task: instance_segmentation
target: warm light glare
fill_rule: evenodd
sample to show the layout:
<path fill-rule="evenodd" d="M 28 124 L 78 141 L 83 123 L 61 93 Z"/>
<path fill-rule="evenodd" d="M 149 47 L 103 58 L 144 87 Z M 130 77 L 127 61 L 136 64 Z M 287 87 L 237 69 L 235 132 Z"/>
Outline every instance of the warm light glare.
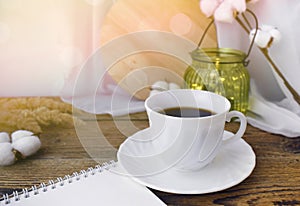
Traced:
<path fill-rule="evenodd" d="M 45 0 L 41 1 L 35 0 L 0 0 L 0 96 L 59 96 L 65 84 L 72 72 L 78 70 L 91 52 L 93 48 L 97 47 L 98 42 L 93 43 L 96 30 L 94 24 L 100 26 L 101 19 L 112 3 L 111 1 L 95 0 Z"/>
<path fill-rule="evenodd" d="M 173 33 L 194 42 L 198 41 L 202 33 L 202 26 L 206 24 L 198 6 L 198 0 L 144 0 L 140 1 L 132 0 L 44 0 L 0 0 L 0 96 L 55 96 L 72 95 L 74 85 L 80 70 L 91 55 L 105 43 L 128 33 L 153 30 Z M 129 58 L 117 72 L 120 77 L 116 78 L 112 71 L 110 74 L 117 83 L 133 69 L 152 65 L 147 62 L 155 62 L 149 56 L 154 54 L 148 56 L 135 56 L 133 61 Z M 174 60 L 159 59 L 165 63 L 157 66 L 170 66 L 182 72 L 179 66 L 174 66 Z M 127 62 L 137 62 L 133 65 L 127 65 Z M 127 45 L 118 45 L 117 50 Z M 84 86 L 88 87 L 88 79 Z M 112 54 L 116 51 L 111 49 Z"/>

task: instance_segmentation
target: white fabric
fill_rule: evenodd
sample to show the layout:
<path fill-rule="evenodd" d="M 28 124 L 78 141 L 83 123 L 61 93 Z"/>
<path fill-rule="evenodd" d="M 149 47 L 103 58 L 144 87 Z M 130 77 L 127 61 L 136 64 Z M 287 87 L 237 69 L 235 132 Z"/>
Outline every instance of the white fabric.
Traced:
<path fill-rule="evenodd" d="M 107 73 L 104 73 L 102 80 L 101 86 L 97 87 L 95 94 L 87 95 L 76 95 L 75 97 L 69 96 L 65 96 L 61 98 L 66 102 L 72 103 L 76 107 L 90 113 L 99 114 L 104 114 L 106 113 L 111 115 L 116 116 L 143 111 L 145 110 L 144 101 L 141 101 L 134 98 L 116 84 Z"/>
<path fill-rule="evenodd" d="M 271 133 L 275 133 L 290 137 L 298 137 L 300 133 L 300 125 L 299 116 L 289 110 L 285 109 L 282 107 L 278 106 L 278 104 L 267 101 L 260 97 L 254 96 L 250 96 L 251 107 L 251 111 L 255 112 L 262 115 L 253 114 L 249 114 L 247 118 L 249 123 L 255 127 L 260 128 L 266 131 Z"/>
<path fill-rule="evenodd" d="M 260 128 L 268 132 L 273 133 L 279 134 L 290 137 L 298 137 L 300 133 L 300 128 L 299 113 L 298 116 L 295 112 L 286 108 L 292 108 L 289 101 L 285 98 L 280 102 L 274 102 L 268 101 L 262 97 L 256 89 L 256 86 L 252 83 L 251 88 L 252 91 L 250 95 L 249 102 L 251 106 L 247 116 L 248 122 L 255 127 Z"/>

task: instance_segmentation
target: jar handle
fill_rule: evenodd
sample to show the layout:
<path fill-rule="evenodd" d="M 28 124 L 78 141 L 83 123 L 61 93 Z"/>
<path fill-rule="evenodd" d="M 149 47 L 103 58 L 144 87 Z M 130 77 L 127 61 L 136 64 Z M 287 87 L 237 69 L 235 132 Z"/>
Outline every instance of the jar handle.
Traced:
<path fill-rule="evenodd" d="M 258 30 L 258 20 L 256 16 L 251 10 L 247 9 L 245 10 L 250 14 L 251 14 L 255 21 L 256 29 L 253 37 L 251 42 L 247 53 L 245 57 L 242 62 L 243 62 L 244 66 L 247 67 L 249 63 L 249 60 L 246 60 L 249 56 L 253 47 L 254 43 Z M 199 49 L 207 33 L 211 26 L 214 22 L 214 19 L 212 19 L 204 31 L 202 36 L 198 44 L 198 47 Z M 236 18 L 236 19 L 243 28 L 249 33 L 250 33 L 250 30 L 246 28 L 246 27 L 242 21 L 237 17 Z M 250 29 L 251 29 L 250 25 L 247 19 L 243 13 L 242 15 L 247 25 L 249 25 Z"/>

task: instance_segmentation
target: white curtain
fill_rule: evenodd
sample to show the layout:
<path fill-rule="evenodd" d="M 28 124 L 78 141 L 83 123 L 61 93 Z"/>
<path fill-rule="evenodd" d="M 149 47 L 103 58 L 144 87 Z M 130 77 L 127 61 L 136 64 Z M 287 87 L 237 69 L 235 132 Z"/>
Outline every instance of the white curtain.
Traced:
<path fill-rule="evenodd" d="M 0 0 L 0 96 L 60 96 L 63 89 L 69 85 L 68 82 L 73 80 L 73 76 L 91 53 L 99 44 L 99 33 L 103 17 L 114 2 L 110 0 L 4 0 Z"/>

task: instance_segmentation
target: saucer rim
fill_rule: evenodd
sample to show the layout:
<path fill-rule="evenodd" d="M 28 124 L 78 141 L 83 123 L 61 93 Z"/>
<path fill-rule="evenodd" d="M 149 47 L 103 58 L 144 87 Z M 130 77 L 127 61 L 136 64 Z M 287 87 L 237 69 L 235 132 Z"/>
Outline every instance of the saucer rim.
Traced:
<path fill-rule="evenodd" d="M 239 184 L 249 177 L 252 173 L 256 165 L 256 157 L 255 152 L 254 152 L 252 147 L 242 138 L 236 141 L 237 144 L 244 144 L 249 150 L 249 155 L 252 160 L 249 164 L 249 170 L 248 170 L 242 174 L 244 175 L 239 176 L 238 180 L 233 179 L 233 180 L 226 184 L 225 185 L 209 187 L 202 189 L 181 190 L 169 188 L 164 188 L 156 185 L 150 182 L 144 181 L 143 182 L 142 177 L 135 177 L 130 174 L 123 165 L 119 158 L 118 159 L 119 164 L 122 166 L 125 171 L 127 171 L 129 177 L 138 183 L 145 186 L 158 191 L 165 192 L 172 194 L 191 194 L 189 195 L 198 194 L 205 194 L 212 193 L 228 189 Z M 200 172 L 205 169 L 205 167 L 200 170 L 192 170 L 182 171 L 177 169 L 173 167 L 172 167 L 165 171 L 163 171 L 168 173 L 168 170 L 173 171 L 177 173 L 184 174 L 194 174 Z M 129 137 L 121 144 L 117 153 L 117 157 L 119 157 L 119 152 L 127 141 L 127 139 L 131 138 L 133 135 Z M 224 130 L 224 134 L 226 131 L 226 133 L 234 135 L 231 131 Z M 159 176 L 159 174 L 157 174 L 152 176 L 152 177 Z M 225 146 L 221 146 L 221 148 L 223 147 Z M 148 128 L 144 129 L 145 130 Z"/>

